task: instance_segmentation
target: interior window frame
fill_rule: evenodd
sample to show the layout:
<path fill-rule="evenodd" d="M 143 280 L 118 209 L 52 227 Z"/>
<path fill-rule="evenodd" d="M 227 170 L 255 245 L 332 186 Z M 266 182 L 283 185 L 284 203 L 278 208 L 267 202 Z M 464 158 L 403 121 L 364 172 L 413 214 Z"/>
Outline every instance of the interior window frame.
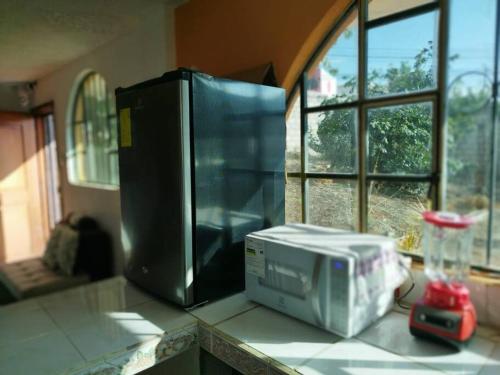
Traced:
<path fill-rule="evenodd" d="M 444 122 L 446 98 L 441 93 L 446 86 L 446 62 L 447 13 L 446 4 L 442 1 L 431 2 L 393 14 L 369 21 L 367 17 L 368 2 L 364 0 L 353 0 L 332 29 L 325 37 L 307 63 L 291 93 L 287 105 L 290 110 L 296 100 L 300 100 L 300 171 L 287 172 L 287 178 L 300 178 L 301 188 L 301 210 L 302 222 L 310 223 L 308 181 L 315 179 L 330 179 L 334 181 L 348 181 L 357 183 L 358 196 L 357 231 L 368 232 L 368 185 L 370 181 L 401 182 L 424 182 L 429 184 L 429 209 L 437 210 L 441 207 L 442 199 L 441 163 L 443 151 Z M 393 94 L 384 96 L 368 96 L 366 91 L 367 67 L 367 29 L 381 27 L 387 24 L 431 12 L 438 13 L 438 30 L 435 41 L 438 45 L 437 54 L 436 88 L 414 92 Z M 368 134 L 367 113 L 369 109 L 425 102 L 432 103 L 431 171 L 425 174 L 368 174 L 368 157 L 367 138 Z M 319 56 L 326 50 L 333 34 L 341 34 L 341 29 L 349 18 L 356 11 L 358 15 L 358 49 L 357 98 L 351 101 L 315 106 L 307 106 L 307 80 L 310 70 L 318 60 Z M 356 173 L 308 172 L 307 147 L 307 120 L 310 113 L 353 108 L 357 110 L 358 156 Z M 408 254 L 421 260 L 421 255 L 412 252 Z"/>
<path fill-rule="evenodd" d="M 361 232 L 368 232 L 368 185 L 369 181 L 428 183 L 430 187 L 428 194 L 428 209 L 438 210 L 443 209 L 446 204 L 446 161 L 445 142 L 447 114 L 447 84 L 450 2 L 443 0 L 430 1 L 421 5 L 381 17 L 368 20 L 368 0 L 353 0 L 320 44 L 308 61 L 288 97 L 287 107 L 291 110 L 299 99 L 300 119 L 300 170 L 287 172 L 287 177 L 300 181 L 301 206 L 299 215 L 304 223 L 310 222 L 308 184 L 315 179 L 330 179 L 334 181 L 356 181 L 358 193 L 358 225 L 356 229 Z M 367 30 L 428 13 L 437 12 L 437 35 L 435 36 L 437 45 L 437 64 L 435 73 L 436 87 L 421 91 L 369 97 L 367 93 L 367 50 L 368 46 Z M 367 113 L 368 109 L 424 102 L 432 102 L 432 123 L 431 172 L 424 174 L 368 174 L 368 134 Z M 357 82 L 358 90 L 356 100 L 325 105 L 307 106 L 307 78 L 311 70 L 330 47 L 332 36 L 341 35 L 342 29 L 351 15 L 357 12 L 358 18 L 357 26 L 358 42 L 357 49 L 358 63 Z M 357 109 L 358 157 L 356 173 L 309 172 L 307 168 L 308 164 L 307 136 L 308 132 L 308 114 L 352 108 Z M 494 101 L 492 116 L 494 133 L 491 140 L 495 158 L 490 167 L 492 171 L 496 170 L 498 148 L 496 127 L 500 124 L 499 103 L 499 86 L 500 76 L 498 72 L 500 63 L 500 5 L 497 5 L 496 16 L 495 70 L 492 100 Z M 488 223 L 488 241 L 485 251 L 485 265 L 472 264 L 473 268 L 480 271 L 500 273 L 500 265 L 492 265 L 493 198 L 494 188 L 490 193 Z M 401 251 L 420 261 L 424 258 L 419 253 Z"/>
<path fill-rule="evenodd" d="M 68 167 L 68 180 L 71 185 L 107 190 L 119 190 L 119 181 L 118 176 L 112 176 L 115 170 L 118 174 L 118 166 L 109 166 L 107 174 L 104 179 L 90 179 L 88 175 L 90 168 L 94 168 L 96 176 L 99 167 L 98 162 L 91 166 L 86 154 L 92 151 L 93 147 L 89 138 L 89 109 L 86 107 L 92 95 L 97 95 L 96 90 L 105 90 L 99 93 L 106 97 L 104 106 L 106 112 L 105 116 L 106 120 L 105 128 L 107 129 L 110 138 L 114 135 L 110 128 L 117 125 L 117 119 L 116 112 L 113 108 L 115 103 L 110 102 L 110 95 L 107 90 L 107 85 L 105 79 L 98 73 L 94 71 L 89 71 L 79 80 L 71 104 L 70 121 L 68 125 L 67 146 L 66 156 Z M 106 153 L 108 163 L 112 164 L 111 155 L 118 153 L 117 138 L 114 142 L 109 138 Z M 92 92 L 88 92 L 86 88 L 94 77 L 102 81 L 99 88 L 94 87 Z M 77 141 L 77 128 L 80 127 L 83 138 L 83 145 L 79 145 Z M 81 100 L 82 110 L 81 119 L 77 119 L 77 109 L 79 100 Z M 83 153 L 83 160 L 79 159 L 78 153 Z M 113 133 L 117 136 L 117 130 Z"/>

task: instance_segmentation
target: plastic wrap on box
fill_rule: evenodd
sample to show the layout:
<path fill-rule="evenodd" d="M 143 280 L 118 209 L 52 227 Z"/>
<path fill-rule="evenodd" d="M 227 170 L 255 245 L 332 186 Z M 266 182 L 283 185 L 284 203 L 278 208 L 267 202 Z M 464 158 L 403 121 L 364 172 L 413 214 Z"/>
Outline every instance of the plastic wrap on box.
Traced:
<path fill-rule="evenodd" d="M 383 236 L 357 233 L 302 224 L 289 224 L 249 234 L 246 239 L 246 286 L 248 298 L 348 338 L 358 333 L 372 322 L 382 316 L 392 307 L 394 290 L 403 282 L 405 275 L 399 264 L 399 256 L 396 251 L 396 244 L 394 240 Z"/>

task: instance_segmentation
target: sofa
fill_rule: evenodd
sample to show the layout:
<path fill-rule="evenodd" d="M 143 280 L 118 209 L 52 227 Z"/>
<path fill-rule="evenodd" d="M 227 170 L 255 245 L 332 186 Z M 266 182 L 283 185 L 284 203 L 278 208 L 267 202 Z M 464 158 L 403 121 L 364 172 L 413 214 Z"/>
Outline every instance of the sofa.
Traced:
<path fill-rule="evenodd" d="M 98 223 L 92 218 L 84 216 L 76 219 L 68 218 L 58 224 L 51 234 L 43 257 L 32 258 L 7 264 L 0 265 L 0 305 L 70 288 L 112 276 L 113 270 L 111 241 L 109 235 L 99 227 Z M 56 256 L 55 260 L 48 253 L 55 248 L 56 253 L 63 254 L 66 259 L 70 259 L 70 264 L 63 267 L 58 266 Z M 64 243 L 60 239 L 62 233 L 70 233 L 71 240 Z M 75 252 L 70 257 L 66 256 L 69 251 Z"/>

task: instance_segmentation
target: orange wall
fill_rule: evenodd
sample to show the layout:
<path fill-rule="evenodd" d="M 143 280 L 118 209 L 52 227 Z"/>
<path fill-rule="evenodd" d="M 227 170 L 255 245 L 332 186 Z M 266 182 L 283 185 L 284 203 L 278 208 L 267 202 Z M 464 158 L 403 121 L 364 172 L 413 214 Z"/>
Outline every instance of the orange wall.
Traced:
<path fill-rule="evenodd" d="M 191 0 L 175 10 L 177 65 L 184 67 L 193 67 L 214 75 L 224 75 L 251 68 L 264 63 L 273 62 L 279 83 L 289 92 L 309 57 L 322 39 L 349 4 L 350 0 Z"/>

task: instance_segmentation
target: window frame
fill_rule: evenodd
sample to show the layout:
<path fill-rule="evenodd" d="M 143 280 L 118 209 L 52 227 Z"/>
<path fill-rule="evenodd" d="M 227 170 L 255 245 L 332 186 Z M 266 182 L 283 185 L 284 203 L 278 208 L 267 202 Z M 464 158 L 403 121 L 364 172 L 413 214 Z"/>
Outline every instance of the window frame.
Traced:
<path fill-rule="evenodd" d="M 85 85 L 88 80 L 95 76 L 99 77 L 102 81 L 104 86 L 104 93 L 106 97 L 105 103 L 106 113 L 106 127 L 111 138 L 112 134 L 111 128 L 114 122 L 117 127 L 117 118 L 116 111 L 109 110 L 114 103 L 110 103 L 110 97 L 104 77 L 95 71 L 91 70 L 85 70 L 78 78 L 70 100 L 70 105 L 68 115 L 66 141 L 67 139 L 66 155 L 68 182 L 74 186 L 91 188 L 114 191 L 119 190 L 119 180 L 113 183 L 110 168 L 108 175 L 108 181 L 104 182 L 96 181 L 81 180 L 78 175 L 77 145 L 75 139 L 75 130 L 77 126 L 81 126 L 83 130 L 83 135 L 85 139 L 85 154 L 89 152 L 89 136 L 86 103 L 88 100 L 88 96 L 96 95 L 95 89 L 90 93 L 86 92 Z M 82 120 L 76 120 L 77 104 L 80 97 L 82 98 Z M 113 153 L 118 153 L 118 147 L 116 143 L 116 150 L 112 151 L 111 143 L 105 153 L 108 158 Z M 97 164 L 93 167 L 98 169 Z"/>
<path fill-rule="evenodd" d="M 430 184 L 429 195 L 432 210 L 440 209 L 444 198 L 442 164 L 444 152 L 444 128 L 446 112 L 446 76 L 448 16 L 448 6 L 446 1 L 441 0 L 421 5 L 369 21 L 368 16 L 368 0 L 353 0 L 333 27 L 318 46 L 307 62 L 287 100 L 287 106 L 290 111 L 295 100 L 300 100 L 300 172 L 287 172 L 287 177 L 300 179 L 301 191 L 301 204 L 302 222 L 309 222 L 308 212 L 309 202 L 308 181 L 315 179 L 324 179 L 356 182 L 358 193 L 358 231 L 368 232 L 368 185 L 370 181 L 403 182 L 424 182 Z M 436 88 L 415 92 L 369 97 L 366 92 L 367 65 L 367 30 L 419 15 L 431 13 L 437 12 L 437 55 Z M 368 173 L 368 150 L 367 146 L 368 129 L 367 114 L 369 109 L 416 103 L 432 103 L 431 169 L 429 174 L 376 174 Z M 327 47 L 332 36 L 340 32 L 349 16 L 357 11 L 358 15 L 358 49 L 357 53 L 358 63 L 357 80 L 358 86 L 357 99 L 351 101 L 311 107 L 307 107 L 307 74 L 319 56 Z M 309 113 L 327 112 L 328 110 L 357 109 L 357 124 L 358 146 L 357 155 L 358 173 L 307 172 L 307 139 L 308 129 L 307 123 Z M 406 252 L 413 257 L 422 259 L 422 255 Z"/>
<path fill-rule="evenodd" d="M 368 0 L 352 0 L 349 5 L 330 31 L 320 43 L 305 65 L 287 99 L 287 109 L 291 110 L 295 101 L 299 99 L 300 111 L 300 171 L 286 172 L 287 177 L 300 179 L 301 212 L 302 222 L 307 223 L 309 202 L 308 181 L 315 179 L 325 179 L 343 181 L 356 181 L 358 192 L 358 231 L 368 232 L 368 181 L 426 182 L 430 184 L 429 194 L 430 208 L 436 210 L 442 209 L 446 201 L 446 175 L 445 171 L 446 151 L 447 91 L 449 24 L 450 4 L 445 0 L 437 0 L 368 21 Z M 437 55 L 436 88 L 416 92 L 368 97 L 366 91 L 367 65 L 367 30 L 432 12 L 437 12 Z M 372 108 L 423 102 L 432 102 L 432 125 L 431 172 L 425 175 L 397 174 L 371 174 L 367 172 L 368 164 L 368 134 L 367 111 Z M 326 50 L 333 35 L 340 32 L 351 14 L 357 11 L 358 17 L 358 44 L 357 99 L 351 101 L 311 107 L 307 107 L 307 74 L 317 61 L 319 56 Z M 309 114 L 351 108 L 357 110 L 358 173 L 350 173 L 308 172 L 307 138 L 308 132 L 307 123 Z M 498 132 L 497 128 L 500 124 L 500 92 L 500 5 L 496 6 L 496 31 L 494 55 L 494 80 L 492 92 L 493 108 L 491 115 L 492 119 L 492 162 L 490 166 L 489 199 L 485 265 L 471 264 L 472 269 L 480 271 L 500 273 L 500 266 L 491 265 L 493 246 L 493 230 L 496 176 L 498 149 Z M 417 260 L 423 260 L 423 255 L 411 252 L 401 251 Z"/>

